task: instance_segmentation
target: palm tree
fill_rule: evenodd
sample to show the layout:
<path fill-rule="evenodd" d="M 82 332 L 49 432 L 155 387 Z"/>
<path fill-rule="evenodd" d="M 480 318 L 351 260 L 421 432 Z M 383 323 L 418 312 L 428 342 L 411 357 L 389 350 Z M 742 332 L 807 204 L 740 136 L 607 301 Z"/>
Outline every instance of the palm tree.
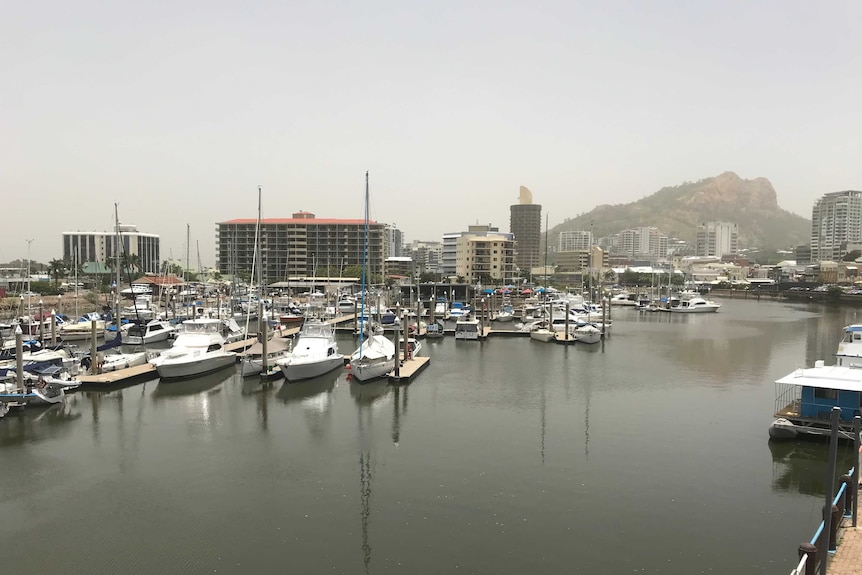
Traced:
<path fill-rule="evenodd" d="M 53 278 L 55 287 L 56 287 L 60 279 L 66 277 L 67 268 L 66 263 L 62 260 L 58 259 L 54 259 L 49 262 L 48 267 L 49 275 Z"/>

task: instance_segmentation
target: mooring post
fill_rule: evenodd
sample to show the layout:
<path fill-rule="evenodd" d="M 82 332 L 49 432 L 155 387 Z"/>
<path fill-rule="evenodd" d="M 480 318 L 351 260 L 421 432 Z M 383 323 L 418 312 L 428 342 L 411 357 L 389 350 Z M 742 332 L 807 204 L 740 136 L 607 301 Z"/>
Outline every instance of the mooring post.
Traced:
<path fill-rule="evenodd" d="M 853 422 L 854 436 L 854 453 L 858 454 L 857 461 L 853 468 L 852 481 L 853 494 L 852 499 L 852 526 L 857 528 L 858 508 L 858 498 L 860 474 L 860 463 L 862 463 L 862 437 L 860 437 L 860 431 L 862 431 L 862 417 L 856 415 Z"/>
<path fill-rule="evenodd" d="M 799 559 L 801 560 L 803 556 L 807 556 L 806 561 L 804 575 L 816 575 L 817 553 L 817 547 L 811 543 L 805 542 L 799 545 L 798 551 Z"/>
<path fill-rule="evenodd" d="M 843 513 L 843 517 L 852 517 L 853 501 L 852 482 L 853 480 L 851 475 L 845 474 L 839 479 L 844 486 L 844 490 L 841 503 L 841 508 Z"/>
<path fill-rule="evenodd" d="M 825 533 L 822 534 L 818 545 L 818 554 L 821 559 L 820 575 L 827 575 L 827 554 L 834 551 L 832 544 L 832 516 L 835 476 L 835 469 L 837 458 L 838 424 L 841 409 L 836 406 L 831 410 L 830 417 L 831 429 L 830 434 L 829 455 L 825 498 L 825 502 L 822 511 L 822 516 Z"/>
<path fill-rule="evenodd" d="M 837 505 L 832 505 L 831 509 L 829 535 L 829 553 L 834 554 L 837 549 L 837 537 L 838 531 L 842 518 L 842 512 Z"/>

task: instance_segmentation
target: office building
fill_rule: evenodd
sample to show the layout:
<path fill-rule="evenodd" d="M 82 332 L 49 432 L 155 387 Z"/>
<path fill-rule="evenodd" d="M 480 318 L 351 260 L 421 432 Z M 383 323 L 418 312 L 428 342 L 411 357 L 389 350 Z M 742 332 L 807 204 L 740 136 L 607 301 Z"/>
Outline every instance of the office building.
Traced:
<path fill-rule="evenodd" d="M 578 250 L 588 250 L 593 244 L 593 239 L 592 232 L 579 230 L 570 230 L 560 232 L 558 240 L 558 252 L 566 252 Z"/>

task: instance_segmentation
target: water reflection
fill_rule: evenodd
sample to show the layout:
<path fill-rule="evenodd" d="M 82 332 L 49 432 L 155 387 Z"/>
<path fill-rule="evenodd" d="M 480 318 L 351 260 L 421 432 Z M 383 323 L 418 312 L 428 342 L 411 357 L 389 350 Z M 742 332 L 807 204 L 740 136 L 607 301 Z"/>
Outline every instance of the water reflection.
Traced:
<path fill-rule="evenodd" d="M 226 381 L 233 379 L 236 375 L 236 367 L 231 367 L 198 377 L 185 380 L 175 381 L 168 381 L 160 380 L 155 390 L 152 395 L 154 399 L 183 397 L 195 395 L 210 391 Z M 212 392 L 217 393 L 220 389 Z"/>
<path fill-rule="evenodd" d="M 29 407 L 11 410 L 3 419 L 0 428 L 0 447 L 23 443 L 54 439 L 67 432 L 67 425 L 71 422 L 80 418 L 82 414 L 68 397 L 63 403 L 38 407 Z"/>
<path fill-rule="evenodd" d="M 333 395 L 339 378 L 344 373 L 338 369 L 321 376 L 295 383 L 284 382 L 275 396 L 285 404 L 297 404 L 301 410 L 312 438 L 320 440 L 324 438 L 328 429 L 332 426 Z"/>
<path fill-rule="evenodd" d="M 392 428 L 392 440 L 395 445 L 399 445 L 400 441 L 402 421 L 402 417 L 406 416 L 408 408 L 408 404 L 409 386 L 396 386 L 394 389 Z"/>
<path fill-rule="evenodd" d="M 768 441 L 773 463 L 773 491 L 798 493 L 806 495 L 824 495 L 826 491 L 828 452 L 827 444 L 822 441 L 803 440 L 799 441 Z M 836 470 L 839 477 L 854 465 L 852 445 L 850 442 L 840 442 L 839 447 Z"/>

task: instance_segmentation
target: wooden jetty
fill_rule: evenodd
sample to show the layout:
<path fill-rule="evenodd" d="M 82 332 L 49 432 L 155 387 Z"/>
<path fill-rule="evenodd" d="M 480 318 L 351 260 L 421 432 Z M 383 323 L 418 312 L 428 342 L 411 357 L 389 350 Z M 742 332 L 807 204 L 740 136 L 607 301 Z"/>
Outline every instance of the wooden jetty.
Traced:
<path fill-rule="evenodd" d="M 94 375 L 82 375 L 75 377 L 84 386 L 96 384 L 110 385 L 123 383 L 136 378 L 154 374 L 156 373 L 156 367 L 149 363 Z"/>
<path fill-rule="evenodd" d="M 424 356 L 420 356 L 409 359 L 403 361 L 401 366 L 397 371 L 398 375 L 396 375 L 396 371 L 390 372 L 387 378 L 389 383 L 401 385 L 409 383 L 430 364 L 430 357 Z"/>

